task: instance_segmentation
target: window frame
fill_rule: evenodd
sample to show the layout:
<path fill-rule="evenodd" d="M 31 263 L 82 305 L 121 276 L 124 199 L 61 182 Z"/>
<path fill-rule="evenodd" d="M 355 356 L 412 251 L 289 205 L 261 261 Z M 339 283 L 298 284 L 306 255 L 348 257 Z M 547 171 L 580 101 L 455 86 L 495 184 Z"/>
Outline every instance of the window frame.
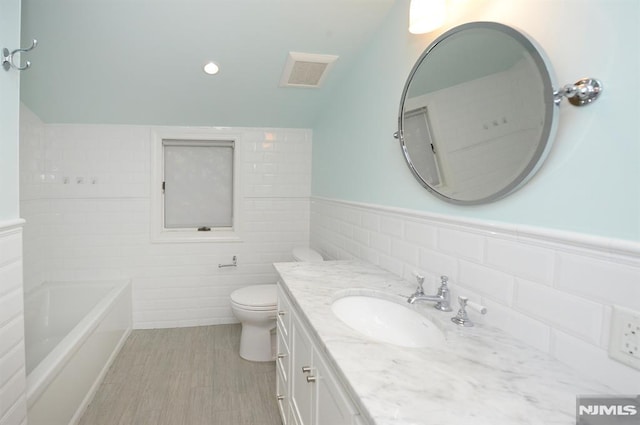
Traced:
<path fill-rule="evenodd" d="M 241 158 L 241 135 L 237 133 L 206 128 L 190 128 L 186 129 L 153 129 L 151 137 L 151 168 L 150 203 L 151 225 L 150 234 L 152 243 L 214 242 L 241 242 L 240 230 L 243 223 L 240 202 L 242 198 L 240 180 Z M 164 148 L 163 141 L 182 141 L 200 143 L 215 141 L 233 142 L 233 147 L 232 212 L 232 227 L 213 228 L 209 231 L 199 231 L 194 228 L 165 228 L 164 211 L 164 197 L 162 186 L 164 179 Z"/>

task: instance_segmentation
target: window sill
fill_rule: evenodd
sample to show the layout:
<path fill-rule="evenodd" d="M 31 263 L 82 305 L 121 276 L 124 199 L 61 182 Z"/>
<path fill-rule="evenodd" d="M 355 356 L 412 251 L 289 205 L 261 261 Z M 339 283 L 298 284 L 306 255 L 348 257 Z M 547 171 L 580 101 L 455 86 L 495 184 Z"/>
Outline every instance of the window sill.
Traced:
<path fill-rule="evenodd" d="M 242 240 L 238 234 L 239 233 L 229 230 L 222 230 L 218 231 L 214 230 L 205 232 L 196 230 L 190 231 L 178 230 L 180 231 L 166 231 L 152 232 L 151 243 L 209 243 L 232 242 L 242 242 Z"/>

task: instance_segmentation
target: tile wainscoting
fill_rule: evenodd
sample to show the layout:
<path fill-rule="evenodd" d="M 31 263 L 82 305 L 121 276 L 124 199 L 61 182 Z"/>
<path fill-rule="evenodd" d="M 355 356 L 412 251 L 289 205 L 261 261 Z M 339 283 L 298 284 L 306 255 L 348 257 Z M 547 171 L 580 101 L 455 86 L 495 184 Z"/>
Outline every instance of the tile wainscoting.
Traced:
<path fill-rule="evenodd" d="M 426 275 L 425 292 L 435 292 L 440 275 L 448 275 L 454 301 L 461 294 L 488 307 L 487 316 L 472 315 L 475 320 L 499 327 L 511 335 L 573 367 L 586 376 L 608 385 L 616 392 L 634 394 L 640 393 L 640 372 L 608 358 L 609 330 L 613 304 L 640 311 L 640 244 L 631 242 L 532 227 L 489 222 L 315 197 L 311 201 L 311 245 L 329 259 L 361 259 L 377 265 L 410 281 L 415 280 L 413 273 L 417 271 Z"/>
<path fill-rule="evenodd" d="M 24 334 L 24 312 L 22 270 L 22 231 L 23 219 L 9 222 L 0 222 L 0 425 L 26 425 L 26 384 Z"/>

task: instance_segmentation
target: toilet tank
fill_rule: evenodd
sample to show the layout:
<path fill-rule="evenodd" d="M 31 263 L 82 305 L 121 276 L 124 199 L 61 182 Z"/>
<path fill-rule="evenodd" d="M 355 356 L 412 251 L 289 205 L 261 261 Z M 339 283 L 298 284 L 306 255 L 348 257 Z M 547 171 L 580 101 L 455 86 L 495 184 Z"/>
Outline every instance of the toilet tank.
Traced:
<path fill-rule="evenodd" d="M 293 249 L 292 254 L 296 262 L 315 262 L 324 261 L 323 257 L 316 251 L 310 248 L 304 247 L 297 247 Z"/>

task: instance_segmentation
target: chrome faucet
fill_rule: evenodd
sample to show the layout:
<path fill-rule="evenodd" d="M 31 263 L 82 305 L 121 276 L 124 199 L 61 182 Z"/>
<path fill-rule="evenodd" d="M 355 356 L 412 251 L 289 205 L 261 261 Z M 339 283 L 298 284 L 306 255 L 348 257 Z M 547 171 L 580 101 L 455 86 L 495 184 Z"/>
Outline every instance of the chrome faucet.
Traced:
<path fill-rule="evenodd" d="M 412 304 L 418 301 L 428 301 L 436 303 L 434 307 L 438 310 L 447 312 L 453 310 L 450 306 L 450 291 L 448 287 L 448 276 L 441 276 L 441 284 L 436 294 L 437 295 L 425 295 L 423 288 L 424 276 L 416 274 L 416 278 L 418 283 L 418 286 L 415 293 L 410 296 L 407 300 L 408 303 Z"/>

